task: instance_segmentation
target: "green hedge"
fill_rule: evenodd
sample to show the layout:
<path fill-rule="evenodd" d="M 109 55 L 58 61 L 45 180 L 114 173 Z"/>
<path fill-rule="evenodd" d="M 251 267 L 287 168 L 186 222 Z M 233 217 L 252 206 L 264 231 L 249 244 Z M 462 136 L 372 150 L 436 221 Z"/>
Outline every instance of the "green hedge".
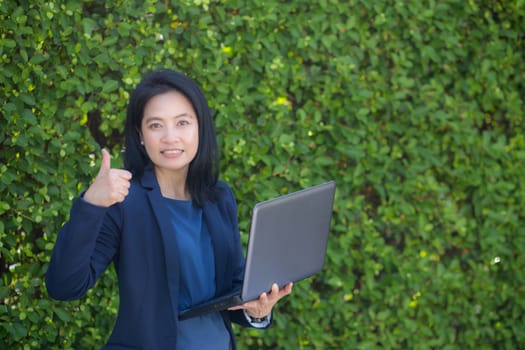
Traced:
<path fill-rule="evenodd" d="M 43 279 L 58 229 L 67 218 L 72 199 L 87 187 L 98 168 L 100 146 L 111 149 L 118 167 L 122 145 L 122 127 L 128 95 L 145 71 L 162 65 L 186 72 L 202 84 L 214 113 L 222 151 L 222 178 L 233 185 L 239 204 L 240 227 L 246 243 L 251 206 L 258 201 L 334 178 L 338 186 L 329 250 L 324 272 L 297 284 L 292 295 L 278 306 L 275 327 L 265 332 L 236 328 L 240 349 L 515 349 L 525 347 L 525 123 L 525 1 L 495 1 L 381 1 L 377 0 L 259 1 L 102 1 L 52 1 L 46 2 L 0 1 L 0 144 L 0 349 L 97 349 L 107 340 L 119 304 L 114 271 L 110 269 L 84 299 L 68 303 L 52 301 L 46 294 Z"/>

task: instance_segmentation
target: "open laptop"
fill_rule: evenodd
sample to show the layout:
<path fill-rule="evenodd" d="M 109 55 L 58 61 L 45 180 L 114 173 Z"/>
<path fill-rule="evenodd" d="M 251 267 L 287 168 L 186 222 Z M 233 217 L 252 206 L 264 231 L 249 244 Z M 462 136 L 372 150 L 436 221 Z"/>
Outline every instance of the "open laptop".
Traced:
<path fill-rule="evenodd" d="M 210 300 L 182 311 L 179 316 L 181 320 L 211 312 L 220 311 L 258 298 L 261 293 L 270 291 L 273 283 L 277 283 L 281 289 L 289 282 L 296 282 L 306 278 L 320 271 L 324 264 L 329 230 L 335 192 L 335 181 L 330 181 L 325 183 L 311 187 L 256 204 L 253 209 L 251 225 L 242 288 L 222 296 Z"/>

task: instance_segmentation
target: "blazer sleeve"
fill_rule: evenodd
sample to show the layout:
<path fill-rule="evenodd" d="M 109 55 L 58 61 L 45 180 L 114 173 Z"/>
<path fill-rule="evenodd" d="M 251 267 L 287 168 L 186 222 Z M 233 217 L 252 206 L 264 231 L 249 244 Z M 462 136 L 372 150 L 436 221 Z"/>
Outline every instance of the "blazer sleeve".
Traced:
<path fill-rule="evenodd" d="M 49 295 L 53 298 L 60 300 L 72 300 L 80 298 L 93 286 L 98 278 L 114 258 L 118 251 L 120 232 L 117 215 L 118 210 L 117 206 L 106 208 L 93 205 L 79 198 L 74 203 L 70 212 L 70 220 L 60 229 L 46 274 L 46 287 Z"/>

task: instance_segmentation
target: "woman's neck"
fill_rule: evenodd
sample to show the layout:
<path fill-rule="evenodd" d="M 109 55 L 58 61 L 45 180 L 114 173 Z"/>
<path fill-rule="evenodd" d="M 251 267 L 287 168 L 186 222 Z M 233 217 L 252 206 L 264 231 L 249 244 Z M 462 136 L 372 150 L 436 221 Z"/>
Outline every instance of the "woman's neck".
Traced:
<path fill-rule="evenodd" d="M 172 199 L 187 200 L 191 199 L 191 196 L 187 190 L 186 184 L 187 174 L 183 174 L 171 172 L 162 171 L 158 169 L 155 169 L 155 173 L 157 178 L 162 195 L 164 197 Z"/>

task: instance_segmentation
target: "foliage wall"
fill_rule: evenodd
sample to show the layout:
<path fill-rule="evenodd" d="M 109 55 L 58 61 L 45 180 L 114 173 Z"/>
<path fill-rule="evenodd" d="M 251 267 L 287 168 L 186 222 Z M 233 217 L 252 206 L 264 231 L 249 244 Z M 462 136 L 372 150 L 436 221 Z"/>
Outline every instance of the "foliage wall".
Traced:
<path fill-rule="evenodd" d="M 0 1 L 0 349 L 97 349 L 104 343 L 114 322 L 118 301 L 114 270 L 110 269 L 84 299 L 73 302 L 55 302 L 47 296 L 43 279 L 58 229 L 67 218 L 72 199 L 86 189 L 98 168 L 100 147 L 112 149 L 114 166 L 119 166 L 125 108 L 130 92 L 146 70 L 163 66 L 184 71 L 202 84 L 213 109 L 222 149 L 222 178 L 233 186 L 239 203 L 240 228 L 246 242 L 251 207 L 255 202 L 334 178 L 338 185 L 329 249 L 324 272 L 297 284 L 292 296 L 278 306 L 274 328 L 264 332 L 236 328 L 240 349 L 515 349 L 525 346 L 525 144 L 524 127 L 525 71 L 525 4 L 523 0 L 496 1 L 425 0 L 215 1 L 211 0 L 151 1 Z"/>

